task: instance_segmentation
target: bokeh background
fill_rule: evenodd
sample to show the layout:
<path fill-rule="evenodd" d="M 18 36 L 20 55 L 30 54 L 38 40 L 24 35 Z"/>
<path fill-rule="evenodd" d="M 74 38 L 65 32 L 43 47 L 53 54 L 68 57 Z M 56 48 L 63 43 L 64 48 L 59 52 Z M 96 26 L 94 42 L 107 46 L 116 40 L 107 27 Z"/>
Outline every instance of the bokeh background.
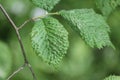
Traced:
<path fill-rule="evenodd" d="M 102 80 L 106 77 L 110 75 L 120 75 L 120 7 L 118 6 L 110 15 L 108 19 L 107 18 L 107 22 L 110 26 L 111 30 L 110 36 L 111 40 L 115 46 L 116 48 L 115 50 L 110 47 L 104 47 L 103 49 L 91 48 L 74 32 L 73 31 L 70 27 L 61 17 L 55 16 L 65 27 L 68 30 L 69 34 L 70 48 L 69 46 L 68 52 L 65 56 L 60 67 L 56 69 L 56 68 L 53 67 L 48 65 L 42 61 L 41 60 L 34 52 L 31 46 L 30 36 L 31 30 L 35 22 L 31 22 L 24 27 L 20 32 L 28 58 L 33 68 L 38 79 L 39 80 Z M 15 32 L 11 25 L 8 21 L 4 16 L 0 10 L 0 80 L 6 80 L 5 78 L 7 77 L 14 71 L 24 63 L 23 58 Z M 34 6 L 29 0 L 2 0 L 1 4 L 2 4 L 7 11 L 10 16 L 16 24 L 17 26 L 21 25 L 24 21 L 34 16 L 38 15 L 38 13 L 43 12 L 39 8 Z M 64 9 L 68 9 L 67 10 L 71 9 L 92 8 L 97 12 L 99 12 L 96 8 L 95 1 L 93 0 L 62 0 L 59 4 L 55 6 L 54 10 L 51 11 L 54 12 Z M 26 68 L 14 76 L 11 80 L 33 80 L 30 72 L 28 68 Z"/>

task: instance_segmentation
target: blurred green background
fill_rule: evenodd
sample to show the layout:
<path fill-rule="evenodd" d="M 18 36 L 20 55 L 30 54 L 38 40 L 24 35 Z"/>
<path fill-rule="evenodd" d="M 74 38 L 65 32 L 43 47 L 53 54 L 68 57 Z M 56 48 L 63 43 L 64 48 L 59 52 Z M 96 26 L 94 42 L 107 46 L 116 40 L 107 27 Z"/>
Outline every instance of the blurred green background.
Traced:
<path fill-rule="evenodd" d="M 58 69 L 53 68 L 55 67 L 50 66 L 43 62 L 41 60 L 33 51 L 30 41 L 30 33 L 34 23 L 32 22 L 31 22 L 24 27 L 20 32 L 28 58 L 37 76 L 38 80 L 101 80 L 110 75 L 120 75 L 120 24 L 120 7 L 117 7 L 111 14 L 107 20 L 107 22 L 110 26 L 111 30 L 110 36 L 112 41 L 116 48 L 115 50 L 109 47 L 104 47 L 104 48 L 100 50 L 96 48 L 91 48 L 87 45 L 85 43 L 75 32 L 73 32 L 69 25 L 64 21 L 61 17 L 55 16 L 65 27 L 68 30 L 69 34 L 70 47 L 69 48 L 68 53 L 64 58 L 62 63 Z M 0 80 L 5 80 L 6 76 L 7 77 L 14 71 L 23 64 L 23 56 L 22 56 L 18 41 L 14 30 L 8 21 L 4 16 L 0 10 Z M 7 11 L 10 16 L 16 24 L 17 26 L 21 25 L 24 21 L 32 17 L 34 14 L 40 10 L 32 4 L 29 0 L 2 0 L 1 4 L 2 4 Z M 66 9 L 94 8 L 96 12 L 100 12 L 96 9 L 95 1 L 93 0 L 62 0 L 59 4 L 55 6 L 54 10 L 51 12 L 55 12 L 59 10 Z M 26 68 L 14 76 L 11 80 L 33 80 L 30 72 L 28 68 Z"/>

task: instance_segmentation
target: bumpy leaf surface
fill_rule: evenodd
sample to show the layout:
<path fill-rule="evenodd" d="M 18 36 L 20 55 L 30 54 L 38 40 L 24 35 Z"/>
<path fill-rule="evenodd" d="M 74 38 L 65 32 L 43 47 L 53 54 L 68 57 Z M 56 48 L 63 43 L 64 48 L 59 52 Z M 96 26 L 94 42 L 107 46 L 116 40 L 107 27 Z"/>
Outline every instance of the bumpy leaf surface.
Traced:
<path fill-rule="evenodd" d="M 99 9 L 100 9 L 103 15 L 107 17 L 108 17 L 113 10 L 115 10 L 115 9 L 119 4 L 120 6 L 120 0 L 96 0 L 96 4 L 98 8 Z"/>
<path fill-rule="evenodd" d="M 109 28 L 109 27 L 102 16 L 97 14 L 91 9 L 73 9 L 75 10 L 71 10 L 67 11 L 63 10 L 59 12 L 62 17 L 66 19 L 69 23 L 71 23 L 73 30 L 77 31 L 82 37 L 86 42 L 88 44 L 92 47 L 96 47 L 101 48 L 105 46 L 112 46 L 112 44 L 109 38 L 108 32 L 110 31 Z"/>
<path fill-rule="evenodd" d="M 10 72 L 12 64 L 12 60 L 10 51 L 7 45 L 4 43 L 0 41 L 0 80 L 5 80 L 5 79 L 8 75 L 9 71 Z"/>
<path fill-rule="evenodd" d="M 120 80 L 120 76 L 110 76 L 104 79 L 105 80 Z"/>
<path fill-rule="evenodd" d="M 49 11 L 53 9 L 53 7 L 61 0 L 31 0 L 33 4 L 34 4 L 39 7 Z"/>
<path fill-rule="evenodd" d="M 31 36 L 32 42 L 32 46 L 35 51 L 42 59 L 44 61 L 50 64 L 54 65 L 60 62 L 65 54 L 66 54 L 69 44 L 68 39 L 68 33 L 64 27 L 59 23 L 59 21 L 51 17 L 46 17 L 48 18 L 45 18 L 41 20 L 36 21 L 34 27 L 33 27 Z"/>

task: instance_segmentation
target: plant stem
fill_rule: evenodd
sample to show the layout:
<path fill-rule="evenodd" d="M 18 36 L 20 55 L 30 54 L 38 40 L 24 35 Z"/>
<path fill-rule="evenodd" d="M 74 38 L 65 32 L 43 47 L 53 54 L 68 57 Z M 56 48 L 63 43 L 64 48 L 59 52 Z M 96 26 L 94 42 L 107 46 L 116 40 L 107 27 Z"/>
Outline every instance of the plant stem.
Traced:
<path fill-rule="evenodd" d="M 18 29 L 17 27 L 13 21 L 8 14 L 2 5 L 0 3 L 0 8 L 3 13 L 11 24 L 15 30 L 17 36 L 21 49 L 24 60 L 24 64 L 27 64 L 27 68 L 28 66 L 32 74 L 34 80 L 37 80 L 33 70 L 32 69 L 32 68 L 27 59 L 25 51 L 21 38 L 19 31 L 19 27 Z M 16 71 L 14 75 L 14 72 L 11 76 L 10 74 L 10 78 L 14 76 L 16 73 Z M 17 72 L 21 71 L 21 68 L 17 71 Z M 7 79 L 9 80 L 9 78 Z M 24 67 L 23 66 L 23 68 L 24 68 Z"/>
<path fill-rule="evenodd" d="M 19 72 L 24 69 L 25 65 L 24 63 L 24 65 L 20 67 L 10 75 L 7 79 L 8 80 L 10 80 L 13 76 Z"/>
<path fill-rule="evenodd" d="M 9 16 L 6 11 L 2 6 L 1 4 L 0 7 L 2 11 L 6 17 L 13 27 L 14 28 L 17 35 L 17 37 L 19 41 L 21 48 L 24 59 L 25 63 L 27 63 L 27 60 L 25 52 L 21 39 L 17 26 L 15 24 Z"/>
<path fill-rule="evenodd" d="M 32 21 L 34 21 L 38 19 L 41 19 L 47 16 L 55 15 L 59 15 L 59 13 L 57 12 L 53 12 L 55 13 L 51 13 L 45 14 L 41 16 L 36 17 L 26 20 L 22 25 L 18 27 L 18 30 L 22 29 L 26 24 Z"/>

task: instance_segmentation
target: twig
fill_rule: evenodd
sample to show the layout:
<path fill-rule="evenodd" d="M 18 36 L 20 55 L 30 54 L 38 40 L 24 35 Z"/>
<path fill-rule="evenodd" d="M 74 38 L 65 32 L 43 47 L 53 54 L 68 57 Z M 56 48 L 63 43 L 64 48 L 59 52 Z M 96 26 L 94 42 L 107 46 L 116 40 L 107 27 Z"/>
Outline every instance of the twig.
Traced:
<path fill-rule="evenodd" d="M 7 79 L 8 80 L 10 80 L 14 75 L 18 73 L 22 70 L 24 69 L 25 65 L 26 64 L 23 65 L 20 67 L 10 75 Z"/>
<path fill-rule="evenodd" d="M 24 60 L 24 64 L 27 64 L 27 68 L 28 66 L 32 74 L 34 80 L 37 80 L 36 75 L 35 77 L 34 71 L 33 71 L 31 66 L 28 65 L 30 65 L 27 59 L 25 51 L 21 38 L 19 31 L 19 27 L 18 29 L 17 27 L 13 21 L 9 16 L 6 11 L 0 3 L 0 8 L 3 13 L 11 24 L 15 30 L 17 36 L 21 49 Z M 14 73 L 9 77 L 13 77 L 15 74 Z M 20 68 L 19 70 L 21 70 Z"/>
<path fill-rule="evenodd" d="M 54 15 L 59 15 L 59 13 L 57 12 L 53 13 L 48 13 L 44 15 L 32 18 L 25 21 L 22 25 L 18 27 L 18 30 L 22 29 L 26 24 L 32 21 L 34 21 L 38 19 L 41 19 L 47 16 Z"/>
<path fill-rule="evenodd" d="M 28 66 L 30 71 L 31 71 L 34 78 L 35 79 L 37 80 L 35 76 L 34 72 L 31 65 L 29 64 L 26 65 Z"/>

